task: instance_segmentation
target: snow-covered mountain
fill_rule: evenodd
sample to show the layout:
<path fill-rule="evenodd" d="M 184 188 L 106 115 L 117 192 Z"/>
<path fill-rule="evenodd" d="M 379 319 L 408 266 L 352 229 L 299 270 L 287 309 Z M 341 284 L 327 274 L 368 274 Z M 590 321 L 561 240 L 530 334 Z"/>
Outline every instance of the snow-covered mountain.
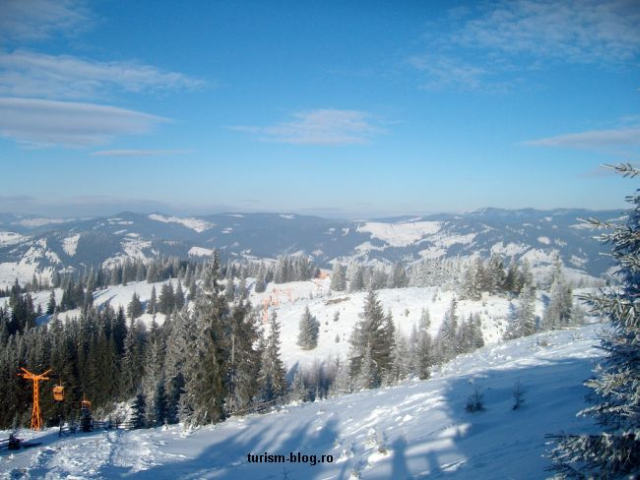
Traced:
<path fill-rule="evenodd" d="M 617 211 L 554 210 L 550 211 L 484 209 L 465 214 L 443 214 L 415 217 L 399 217 L 360 221 L 339 220 L 293 214 L 233 213 L 194 217 L 180 217 L 156 213 L 151 215 L 124 212 L 116 216 L 87 219 L 53 219 L 0 214 L 0 285 L 13 282 L 17 278 L 22 281 L 29 280 L 37 272 L 45 274 L 65 268 L 81 269 L 91 266 L 110 265 L 128 258 L 149 258 L 157 256 L 206 257 L 215 247 L 227 258 L 274 258 L 283 254 L 309 254 L 320 266 L 327 266 L 335 259 L 345 262 L 354 259 L 366 262 L 394 262 L 400 260 L 408 263 L 422 259 L 458 256 L 501 254 L 506 257 L 527 258 L 534 265 L 548 265 L 558 253 L 566 266 L 588 275 L 601 276 L 609 269 L 609 260 L 599 254 L 604 248 L 592 238 L 594 231 L 580 222 L 580 218 L 593 217 L 607 221 L 621 216 Z"/>

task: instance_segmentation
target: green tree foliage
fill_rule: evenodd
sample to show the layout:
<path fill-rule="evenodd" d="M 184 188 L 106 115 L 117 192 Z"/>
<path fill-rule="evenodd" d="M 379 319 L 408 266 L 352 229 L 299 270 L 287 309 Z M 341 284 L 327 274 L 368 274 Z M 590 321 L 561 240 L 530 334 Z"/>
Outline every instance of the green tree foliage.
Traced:
<path fill-rule="evenodd" d="M 595 377 L 586 384 L 595 391 L 594 405 L 580 413 L 594 417 L 601 429 L 600 433 L 577 435 L 562 435 L 556 438 L 558 442 L 552 453 L 556 475 L 565 478 L 637 478 L 640 474 L 640 277 L 640 189 L 635 194 L 627 198 L 633 208 L 628 214 L 626 224 L 614 225 L 604 225 L 594 220 L 592 225 L 613 228 L 612 233 L 602 235 L 600 239 L 612 246 L 612 255 L 623 278 L 621 286 L 596 295 L 586 297 L 594 312 L 609 320 L 610 328 L 601 336 L 601 347 L 607 354 Z M 620 174 L 635 178 L 640 172 L 628 163 L 615 167 Z"/>

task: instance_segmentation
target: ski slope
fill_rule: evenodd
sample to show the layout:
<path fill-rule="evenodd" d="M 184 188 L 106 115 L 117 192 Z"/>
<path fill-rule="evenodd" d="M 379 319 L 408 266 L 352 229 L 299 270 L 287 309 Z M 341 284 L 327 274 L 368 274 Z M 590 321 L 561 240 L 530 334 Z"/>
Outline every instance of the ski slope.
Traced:
<path fill-rule="evenodd" d="M 599 355 L 596 334 L 603 326 L 596 324 L 570 330 L 547 333 L 487 347 L 454 360 L 426 381 L 409 381 L 397 387 L 361 392 L 314 403 L 286 406 L 269 414 L 232 418 L 221 424 L 186 433 L 178 426 L 128 432 L 96 432 L 58 440 L 55 429 L 38 433 L 23 431 L 18 434 L 25 438 L 39 438 L 43 446 L 10 454 L 6 451 L 0 453 L 0 478 L 53 478 L 216 479 L 384 479 L 427 478 L 538 479 L 548 477 L 545 434 L 566 431 L 577 433 L 593 429 L 592 420 L 577 417 L 576 413 L 585 406 L 585 394 L 589 391 L 581 383 L 590 376 Z M 247 454 L 281 454 L 288 458 L 290 452 L 320 456 L 332 455 L 333 463 L 248 463 Z M 466 399 L 476 385 L 484 394 L 487 410 L 477 413 L 465 413 Z M 512 389 L 518 379 L 526 391 L 524 408 L 513 411 Z"/>

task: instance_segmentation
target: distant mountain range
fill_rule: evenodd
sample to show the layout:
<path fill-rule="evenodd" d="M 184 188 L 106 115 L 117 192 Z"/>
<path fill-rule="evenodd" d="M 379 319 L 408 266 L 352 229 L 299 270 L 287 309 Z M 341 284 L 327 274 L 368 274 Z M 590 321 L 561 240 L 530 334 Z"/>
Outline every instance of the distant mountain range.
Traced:
<path fill-rule="evenodd" d="M 0 213 L 0 285 L 13 282 L 16 277 L 23 281 L 30 280 L 34 272 L 49 273 L 54 269 L 72 268 L 77 269 L 101 265 L 108 266 L 128 258 L 151 258 L 156 256 L 207 257 L 215 247 L 225 258 L 274 258 L 283 254 L 310 254 L 319 266 L 328 267 L 335 258 L 345 263 L 352 259 L 368 262 L 394 262 L 399 260 L 409 263 L 423 259 L 458 256 L 501 254 L 506 257 L 528 258 L 533 266 L 549 265 L 558 253 L 565 266 L 581 274 L 602 277 L 611 266 L 609 258 L 600 254 L 608 250 L 591 237 L 596 233 L 579 219 L 593 217 L 604 221 L 621 218 L 622 212 L 569 209 L 542 211 L 532 209 L 510 210 L 488 208 L 463 214 L 445 214 L 397 217 L 362 221 L 339 220 L 294 214 L 252 213 L 230 213 L 191 217 L 123 212 L 115 216 L 84 219 L 58 219 Z"/>

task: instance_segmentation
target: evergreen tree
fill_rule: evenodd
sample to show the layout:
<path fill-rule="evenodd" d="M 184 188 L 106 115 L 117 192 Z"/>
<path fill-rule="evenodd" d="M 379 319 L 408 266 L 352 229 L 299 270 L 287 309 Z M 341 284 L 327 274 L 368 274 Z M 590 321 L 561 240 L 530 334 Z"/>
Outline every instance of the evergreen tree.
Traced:
<path fill-rule="evenodd" d="M 287 385 L 285 376 L 286 372 L 280 356 L 280 329 L 275 312 L 270 319 L 269 323 L 270 329 L 270 334 L 265 346 L 263 356 L 260 374 L 260 379 L 261 399 L 265 402 L 284 395 L 287 389 Z"/>
<path fill-rule="evenodd" d="M 122 377 L 121 391 L 124 399 L 129 398 L 138 388 L 141 377 L 140 373 L 142 367 L 140 359 L 140 349 L 137 340 L 137 328 L 134 320 L 132 320 L 124 343 L 124 352 L 122 362 Z"/>
<path fill-rule="evenodd" d="M 157 302 L 157 295 L 155 285 L 152 288 L 151 292 L 150 299 L 147 305 L 147 313 L 154 315 L 156 314 Z"/>
<path fill-rule="evenodd" d="M 171 313 L 175 307 L 175 303 L 174 292 L 171 282 L 167 282 L 161 287 L 161 291 L 159 299 L 159 306 L 158 310 L 162 313 L 166 315 Z"/>
<path fill-rule="evenodd" d="M 456 299 L 453 298 L 449 308 L 445 314 L 443 321 L 439 330 L 437 341 L 438 341 L 438 347 L 439 361 L 447 361 L 454 357 L 459 351 L 457 332 L 458 328 L 457 303 Z"/>
<path fill-rule="evenodd" d="M 140 317 L 144 312 L 143 306 L 140 301 L 140 298 L 138 294 L 134 292 L 131 300 L 127 308 L 127 314 L 130 319 L 134 320 Z"/>
<path fill-rule="evenodd" d="M 180 310 L 184 307 L 185 303 L 185 297 L 181 282 L 179 281 L 178 280 L 178 284 L 174 293 L 173 304 L 173 308 Z"/>
<path fill-rule="evenodd" d="M 132 414 L 131 415 L 131 428 L 136 429 L 141 429 L 147 427 L 147 419 L 146 421 L 147 410 L 146 399 L 144 394 L 140 392 L 136 396 L 135 400 L 131 407 Z"/>
<path fill-rule="evenodd" d="M 613 232 L 602 236 L 601 240 L 612 245 L 612 253 L 623 279 L 621 288 L 612 289 L 603 294 L 586 297 L 594 312 L 608 319 L 611 327 L 601 338 L 601 347 L 607 354 L 597 373 L 597 377 L 586 383 L 596 394 L 595 405 L 580 413 L 595 417 L 602 430 L 600 433 L 588 435 L 564 435 L 558 438 L 559 442 L 552 454 L 555 463 L 554 467 L 560 477 L 585 478 L 635 478 L 640 476 L 640 367 L 640 314 L 638 308 L 640 291 L 640 189 L 627 200 L 634 206 L 627 218 L 626 224 L 613 226 Z M 640 171 L 628 164 L 617 167 L 618 172 L 631 177 L 640 176 Z M 603 226 L 594 219 L 593 225 Z"/>
<path fill-rule="evenodd" d="M 50 315 L 54 314 L 56 309 L 55 292 L 52 290 L 50 294 L 46 312 L 49 316 Z"/>
<path fill-rule="evenodd" d="M 333 267 L 331 277 L 331 290 L 341 292 L 346 289 L 346 282 L 345 273 L 343 268 L 339 262 L 335 261 L 333 264 Z"/>
<path fill-rule="evenodd" d="M 370 289 L 365 302 L 362 320 L 355 325 L 350 338 L 351 347 L 350 362 L 350 372 L 352 379 L 363 379 L 362 368 L 367 369 L 366 375 L 367 381 L 366 384 L 377 388 L 384 378 L 388 376 L 392 368 L 393 361 L 392 357 L 393 345 L 393 322 L 389 315 L 385 316 L 380 302 L 374 290 Z M 369 355 L 372 365 L 363 364 L 365 355 Z M 367 380 L 371 376 L 371 381 Z"/>
<path fill-rule="evenodd" d="M 318 342 L 319 328 L 320 324 L 314 315 L 313 317 L 307 305 L 299 323 L 299 333 L 297 343 L 303 350 L 311 350 L 316 348 Z"/>
<path fill-rule="evenodd" d="M 536 293 L 535 289 L 532 285 L 526 284 L 520 296 L 520 304 L 516 316 L 510 324 L 505 334 L 505 339 L 513 339 L 534 334 L 536 330 L 536 320 L 535 309 Z"/>
<path fill-rule="evenodd" d="M 562 272 L 561 262 L 557 260 L 552 278 L 553 278 L 550 290 L 550 299 L 544 314 L 543 321 L 544 329 L 551 330 L 564 327 L 570 324 L 572 320 L 572 309 L 573 305 L 572 298 L 573 296 L 571 287 L 567 283 Z"/>
<path fill-rule="evenodd" d="M 261 261 L 256 278 L 255 287 L 254 289 L 256 293 L 262 293 L 266 291 L 267 284 L 266 279 L 266 269 L 263 261 L 262 263 Z"/>
<path fill-rule="evenodd" d="M 202 294 L 196 297 L 194 312 L 197 329 L 195 340 L 195 352 L 188 355 L 184 367 L 184 392 L 180 397 L 181 421 L 188 426 L 193 426 L 219 422 L 225 419 L 225 399 L 228 393 L 226 381 L 228 375 L 227 364 L 229 349 L 224 337 L 224 327 L 229 321 L 229 309 L 218 283 L 220 268 L 219 252 L 215 251 L 203 274 L 203 287 Z"/>

